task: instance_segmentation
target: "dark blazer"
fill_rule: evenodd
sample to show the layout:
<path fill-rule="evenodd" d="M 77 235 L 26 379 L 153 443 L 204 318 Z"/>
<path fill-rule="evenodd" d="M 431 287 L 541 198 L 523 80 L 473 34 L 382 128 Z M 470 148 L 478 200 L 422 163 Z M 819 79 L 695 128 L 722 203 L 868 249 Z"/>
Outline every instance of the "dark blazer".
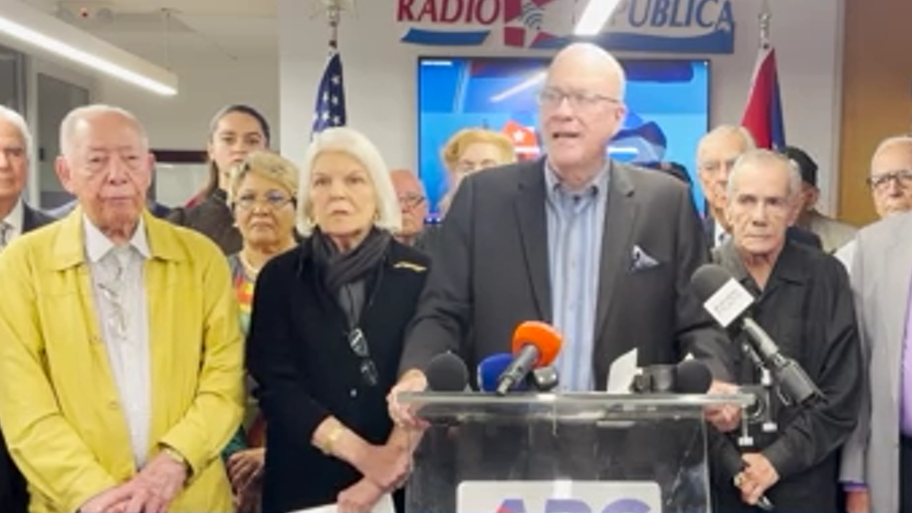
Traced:
<path fill-rule="evenodd" d="M 25 480 L 11 459 L 5 443 L 0 445 L 0 512 L 23 513 L 27 511 L 29 499 Z M 56 220 L 42 212 L 23 203 L 23 233 L 37 229 Z"/>
<path fill-rule="evenodd" d="M 23 204 L 23 233 L 25 233 L 56 221 L 56 219 L 41 211 L 33 208 L 26 204 Z"/>
<path fill-rule="evenodd" d="M 250 330 L 247 342 L 248 367 L 257 385 L 256 394 L 267 425 L 267 448 L 263 489 L 263 511 L 283 512 L 336 502 L 338 493 L 362 478 L 358 471 L 340 460 L 326 456 L 311 444 L 312 432 L 331 414 L 371 443 L 384 445 L 393 427 L 387 411 L 386 395 L 396 381 L 405 330 L 412 317 L 430 265 L 429 259 L 420 252 L 396 242 L 391 243 L 385 260 L 367 284 L 360 324 L 379 374 L 379 386 L 365 386 L 360 370 L 361 361 L 349 347 L 347 319 L 337 300 L 329 295 L 318 276 L 308 239 L 296 249 L 276 257 L 263 268 L 257 279 Z"/>
<path fill-rule="evenodd" d="M 822 249 L 822 242 L 819 236 L 812 232 L 797 226 L 790 226 L 786 232 L 786 236 L 787 240 L 797 242 L 816 249 Z M 704 236 L 711 251 L 715 246 L 715 221 L 711 216 L 707 216 L 703 221 Z"/>
<path fill-rule="evenodd" d="M 552 320 L 552 301 L 549 279 L 544 162 L 539 161 L 519 163 L 468 177 L 459 188 L 442 227 L 429 282 L 407 340 L 400 372 L 413 368 L 423 369 L 434 356 L 449 349 L 461 353 L 472 369 L 488 355 L 510 351 L 511 335 L 518 324 L 527 320 Z M 686 185 L 670 176 L 618 163 L 611 163 L 601 257 L 593 357 L 593 376 L 600 389 L 605 387 L 610 366 L 616 358 L 638 347 L 639 365 L 676 362 L 689 351 L 708 362 L 717 378 L 728 379 L 731 361 L 730 348 L 725 335 L 713 325 L 688 287 L 692 273 L 709 258 L 698 217 Z M 658 263 L 648 268 L 634 265 L 636 246 Z"/>
<path fill-rule="evenodd" d="M 241 250 L 243 243 L 242 236 L 234 224 L 234 217 L 227 203 L 227 193 L 222 190 L 216 190 L 200 203 L 188 208 L 184 207 L 173 208 L 166 218 L 175 224 L 193 229 L 207 236 L 217 244 L 226 256 L 236 253 Z"/>

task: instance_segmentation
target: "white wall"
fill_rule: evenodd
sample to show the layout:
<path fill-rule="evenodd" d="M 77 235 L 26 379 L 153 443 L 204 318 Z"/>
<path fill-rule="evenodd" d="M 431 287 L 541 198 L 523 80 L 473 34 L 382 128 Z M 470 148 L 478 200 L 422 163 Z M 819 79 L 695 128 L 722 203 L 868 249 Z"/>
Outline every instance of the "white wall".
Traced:
<path fill-rule="evenodd" d="M 153 148 L 171 150 L 205 150 L 211 118 L 217 110 L 228 104 L 243 103 L 257 108 L 271 124 L 273 148 L 280 148 L 279 120 L 278 65 L 276 55 L 258 59 L 230 59 L 226 57 L 202 58 L 198 54 L 172 60 L 172 68 L 179 78 L 179 94 L 174 97 L 163 97 L 148 93 L 127 84 L 109 79 L 101 79 L 96 97 L 98 101 L 123 107 L 134 113 L 145 125 Z M 156 198 L 164 204 L 174 206 L 183 204 L 200 190 L 208 179 L 208 168 L 204 165 L 186 165 L 173 166 L 159 165 L 156 177 Z"/>
<path fill-rule="evenodd" d="M 277 62 L 274 56 L 266 59 L 199 59 L 175 57 L 170 64 L 179 79 L 179 94 L 173 97 L 164 97 L 145 92 L 127 84 L 110 79 L 102 79 L 96 97 L 99 101 L 123 107 L 134 113 L 146 125 L 153 148 L 160 149 L 203 150 L 206 144 L 210 119 L 219 108 L 232 103 L 246 103 L 260 110 L 273 125 L 274 143 L 278 143 L 279 110 Z"/>
<path fill-rule="evenodd" d="M 408 45 L 398 42 L 406 27 L 395 22 L 397 0 L 362 0 L 357 2 L 357 17 L 345 13 L 340 32 L 340 46 L 343 58 L 349 124 L 362 130 L 378 144 L 391 167 L 416 167 L 416 58 L 420 55 L 517 55 L 517 50 L 498 47 L 437 48 Z M 840 103 L 842 20 L 843 2 L 828 0 L 769 0 L 772 12 L 772 38 L 777 50 L 788 142 L 802 147 L 814 156 L 820 167 L 821 206 L 827 211 L 835 202 L 838 174 L 831 168 L 838 160 L 839 107 Z M 279 0 L 279 59 L 281 128 L 286 156 L 300 163 L 309 136 L 315 91 L 326 59 L 328 31 L 325 20 L 312 17 L 311 3 L 298 0 Z M 712 57 L 711 123 L 739 123 L 757 54 L 759 1 L 734 0 L 733 5 L 736 23 L 735 54 Z"/>

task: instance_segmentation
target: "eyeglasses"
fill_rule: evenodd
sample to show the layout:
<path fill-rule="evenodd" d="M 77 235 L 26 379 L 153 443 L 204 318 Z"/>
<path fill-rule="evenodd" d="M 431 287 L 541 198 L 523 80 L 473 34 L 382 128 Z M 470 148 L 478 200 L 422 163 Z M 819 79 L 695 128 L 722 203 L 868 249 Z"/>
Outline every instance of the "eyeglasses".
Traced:
<path fill-rule="evenodd" d="M 566 92 L 551 88 L 548 88 L 541 91 L 538 97 L 538 101 L 541 106 L 551 109 L 559 107 L 566 98 L 572 108 L 576 110 L 591 109 L 602 103 L 620 104 L 619 100 L 611 97 L 594 93 L 578 92 Z"/>
<path fill-rule="evenodd" d="M 897 186 L 906 187 L 912 186 L 912 170 L 904 169 L 869 176 L 866 181 L 871 188 L 875 190 L 882 190 L 887 189 L 890 185 L 890 183 L 895 181 Z"/>
<path fill-rule="evenodd" d="M 290 196 L 277 191 L 270 191 L 261 196 L 251 193 L 245 193 L 236 199 L 235 204 L 239 209 L 246 210 L 251 210 L 258 205 L 264 205 L 273 210 L 278 210 L 290 203 L 294 203 L 294 198 Z"/>
<path fill-rule="evenodd" d="M 419 194 L 404 194 L 406 195 L 399 196 L 398 200 L 401 206 L 401 207 L 410 209 L 419 207 L 421 205 L 426 201 L 425 197 Z"/>
<path fill-rule="evenodd" d="M 738 158 L 734 158 L 723 161 L 715 160 L 701 163 L 699 167 L 703 170 L 711 173 L 715 173 L 723 169 L 730 171 L 734 166 Z"/>
<path fill-rule="evenodd" d="M 356 327 L 348 335 L 348 339 L 349 345 L 352 350 L 361 360 L 359 368 L 362 378 L 367 386 L 377 386 L 379 382 L 379 374 L 373 361 L 370 357 L 369 349 L 367 341 L 361 329 Z"/>

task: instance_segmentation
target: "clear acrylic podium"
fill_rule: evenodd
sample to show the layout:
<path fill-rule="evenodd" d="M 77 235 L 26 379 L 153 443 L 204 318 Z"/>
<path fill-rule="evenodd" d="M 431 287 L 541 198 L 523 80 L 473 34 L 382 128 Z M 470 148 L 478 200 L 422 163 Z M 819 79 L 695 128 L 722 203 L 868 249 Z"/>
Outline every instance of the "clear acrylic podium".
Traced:
<path fill-rule="evenodd" d="M 750 405 L 753 397 L 746 395 L 711 396 L 701 395 L 611 395 L 600 393 L 548 394 L 514 394 L 503 397 L 486 394 L 401 393 L 399 401 L 417 407 L 418 415 L 430 423 L 415 454 L 413 472 L 406 491 L 406 511 L 417 513 L 590 513 L 710 512 L 709 481 L 704 406 L 725 404 Z"/>

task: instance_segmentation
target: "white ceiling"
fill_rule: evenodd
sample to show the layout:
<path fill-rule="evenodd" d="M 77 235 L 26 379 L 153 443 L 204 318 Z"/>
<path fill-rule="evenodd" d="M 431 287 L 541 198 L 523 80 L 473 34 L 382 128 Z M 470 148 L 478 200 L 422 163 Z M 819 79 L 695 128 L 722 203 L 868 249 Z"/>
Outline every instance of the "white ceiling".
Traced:
<path fill-rule="evenodd" d="M 229 61 L 275 59 L 277 54 L 277 0 L 21 0 L 26 3 L 55 16 L 126 50 L 168 68 L 174 67 L 178 62 Z"/>

